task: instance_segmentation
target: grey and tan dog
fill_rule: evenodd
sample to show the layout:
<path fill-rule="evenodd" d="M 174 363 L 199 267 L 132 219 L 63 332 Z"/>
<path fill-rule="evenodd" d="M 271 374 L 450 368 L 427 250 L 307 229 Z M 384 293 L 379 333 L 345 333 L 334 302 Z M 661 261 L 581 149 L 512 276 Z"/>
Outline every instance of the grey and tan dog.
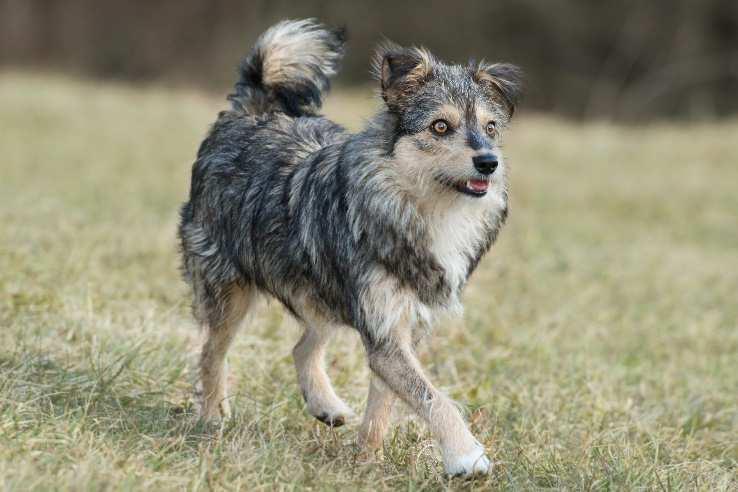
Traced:
<path fill-rule="evenodd" d="M 461 66 L 442 63 L 424 49 L 385 45 L 377 51 L 374 69 L 385 105 L 364 130 L 354 135 L 318 114 L 322 96 L 343 55 L 344 34 L 309 20 L 280 22 L 264 33 L 242 65 L 229 110 L 221 113 L 200 148 L 192 172 L 190 200 L 182 207 L 179 232 L 185 275 L 194 292 L 194 315 L 207 333 L 200 359 L 203 419 L 228 416 L 225 355 L 242 320 L 260 294 L 277 298 L 305 329 L 293 352 L 300 386 L 310 413 L 328 425 L 341 426 L 352 412 L 334 391 L 321 362 L 325 348 L 337 326 L 352 326 L 362 337 L 372 374 L 367 407 L 358 438 L 368 449 L 381 446 L 393 402 L 399 397 L 426 421 L 440 446 L 447 473 L 454 475 L 485 473 L 492 467 L 482 445 L 473 437 L 455 403 L 431 384 L 413 350 L 439 316 L 460 311 L 460 293 L 483 255 L 490 249 L 507 214 L 507 170 L 499 148 L 499 137 L 512 115 L 519 94 L 520 72 L 513 65 L 477 63 Z"/>

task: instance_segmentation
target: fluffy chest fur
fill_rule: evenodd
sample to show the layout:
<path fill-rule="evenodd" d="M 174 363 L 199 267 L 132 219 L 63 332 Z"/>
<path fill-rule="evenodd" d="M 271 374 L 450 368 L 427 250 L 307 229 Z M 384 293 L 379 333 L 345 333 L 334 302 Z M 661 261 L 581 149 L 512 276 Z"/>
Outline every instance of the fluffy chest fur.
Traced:
<path fill-rule="evenodd" d="M 484 219 L 483 210 L 475 210 L 470 207 L 462 206 L 436 212 L 429 221 L 429 228 L 430 250 L 443 269 L 445 278 L 450 287 L 451 295 L 446 308 L 455 313 L 461 313 L 461 308 L 459 298 L 461 291 L 467 280 L 472 262 L 481 254 L 487 234 L 487 223 Z"/>
<path fill-rule="evenodd" d="M 466 281 L 471 261 L 475 257 L 482 246 L 483 239 L 486 234 L 485 223 L 480 213 L 471 214 L 460 209 L 453 209 L 439 213 L 431 219 L 429 226 L 429 234 L 431 242 L 431 251 L 444 269 L 446 278 L 454 293 L 458 292 Z"/>
<path fill-rule="evenodd" d="M 379 339 L 388 336 L 392 329 L 403 320 L 430 329 L 441 317 L 461 315 L 463 311 L 460 296 L 469 276 L 481 257 L 490 247 L 504 218 L 506 207 L 504 195 L 498 198 L 489 197 L 482 201 L 455 201 L 448 203 L 438 202 L 431 216 L 427 216 L 426 231 L 429 246 L 428 251 L 433 259 L 433 263 L 441 267 L 443 274 L 442 282 L 448 286 L 447 295 L 437 303 L 423 302 L 414 288 L 404 283 L 392 270 L 380 269 L 373 270 L 371 281 L 362 302 L 367 318 L 372 320 L 373 335 Z"/>
<path fill-rule="evenodd" d="M 431 251 L 444 270 L 446 279 L 451 289 L 451 297 L 448 309 L 459 313 L 461 309 L 459 298 L 461 292 L 474 268 L 493 242 L 504 219 L 507 207 L 504 180 L 500 180 L 497 186 L 493 186 L 493 193 L 481 199 L 469 199 L 455 200 L 451 203 L 442 200 L 436 203 L 428 217 L 428 229 Z"/>

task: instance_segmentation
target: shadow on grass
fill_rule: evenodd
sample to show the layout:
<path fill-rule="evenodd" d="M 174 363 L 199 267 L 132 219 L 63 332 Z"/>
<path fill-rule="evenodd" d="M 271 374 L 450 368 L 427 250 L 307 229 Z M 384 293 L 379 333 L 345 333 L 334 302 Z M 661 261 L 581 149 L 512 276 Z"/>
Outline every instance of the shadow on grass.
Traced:
<path fill-rule="evenodd" d="M 221 426 L 204 423 L 198 420 L 192 402 L 188 400 L 178 403 L 167 401 L 167 396 L 177 392 L 169 381 L 163 381 L 153 388 L 150 380 L 141 385 L 141 374 L 129 370 L 139 353 L 134 349 L 115 359 L 108 365 L 83 369 L 62 363 L 43 353 L 26 351 L 13 354 L 0 354 L 0 391 L 2 404 L 0 411 L 11 425 L 5 428 L 11 435 L 25 433 L 31 426 L 40 427 L 65 422 L 69 424 L 80 424 L 84 430 L 123 441 L 143 437 L 158 439 L 176 438 L 195 453 L 203 444 L 224 435 Z"/>

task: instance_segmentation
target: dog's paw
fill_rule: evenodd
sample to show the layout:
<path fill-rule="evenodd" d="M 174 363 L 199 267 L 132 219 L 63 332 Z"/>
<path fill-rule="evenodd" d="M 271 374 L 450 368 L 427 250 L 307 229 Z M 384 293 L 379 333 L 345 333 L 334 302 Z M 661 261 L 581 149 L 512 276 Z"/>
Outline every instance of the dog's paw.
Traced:
<path fill-rule="evenodd" d="M 484 447 L 479 444 L 469 453 L 456 455 L 449 453 L 444 453 L 444 460 L 445 470 L 448 475 L 454 477 L 468 477 L 478 475 L 485 475 L 490 473 L 492 469 L 492 463 L 485 453 Z"/>
<path fill-rule="evenodd" d="M 321 422 L 331 427 L 339 427 L 343 426 L 346 422 L 347 418 L 343 415 L 331 415 L 327 413 L 323 413 L 315 416 L 315 418 Z"/>
<path fill-rule="evenodd" d="M 345 424 L 354 417 L 354 413 L 348 406 L 344 405 L 338 405 L 327 408 L 324 407 L 320 409 L 311 410 L 310 414 L 317 419 L 329 427 L 340 427 Z"/>
<path fill-rule="evenodd" d="M 346 405 L 342 403 L 330 406 L 324 405 L 319 408 L 309 408 L 310 413 L 318 420 L 330 427 L 341 427 L 354 417 L 353 411 Z"/>

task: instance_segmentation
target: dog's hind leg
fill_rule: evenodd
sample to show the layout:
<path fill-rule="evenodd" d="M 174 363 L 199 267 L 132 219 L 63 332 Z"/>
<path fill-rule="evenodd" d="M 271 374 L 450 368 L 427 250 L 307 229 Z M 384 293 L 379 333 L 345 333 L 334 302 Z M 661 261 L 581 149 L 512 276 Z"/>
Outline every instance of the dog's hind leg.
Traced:
<path fill-rule="evenodd" d="M 342 426 L 353 413 L 351 409 L 336 395 L 323 365 L 324 354 L 331 332 L 336 328 L 326 325 L 316 327 L 317 323 L 302 323 L 304 330 L 302 337 L 292 351 L 298 376 L 298 381 L 309 412 L 313 416 L 322 422 L 332 427 Z"/>
<path fill-rule="evenodd" d="M 434 387 L 425 375 L 410 343 L 396 340 L 391 337 L 367 345 L 370 368 L 401 398 L 427 422 L 434 437 L 439 441 L 446 470 L 449 475 L 469 475 L 488 472 L 491 466 L 482 446 L 473 436 L 467 427 L 460 412 L 453 401 Z"/>
<path fill-rule="evenodd" d="M 359 446 L 366 450 L 377 450 L 383 445 L 383 440 L 390 423 L 392 407 L 397 399 L 397 394 L 373 371 L 371 378 L 370 386 L 364 418 L 359 432 L 358 441 Z M 401 346 L 411 341 L 414 350 L 426 334 L 425 330 L 417 327 L 410 332 L 402 333 L 401 341 L 397 342 Z"/>
<path fill-rule="evenodd" d="M 390 421 L 392 406 L 396 399 L 396 395 L 376 374 L 372 374 L 366 409 L 359 433 L 358 442 L 361 447 L 367 450 L 378 450 L 382 445 L 384 436 L 387 430 Z"/>
<path fill-rule="evenodd" d="M 246 313 L 256 299 L 255 290 L 251 287 L 241 287 L 233 285 L 223 291 L 222 295 L 217 299 L 210 296 L 209 302 L 202 302 L 200 318 L 202 322 L 205 339 L 201 350 L 199 363 L 200 383 L 198 390 L 200 398 L 200 416 L 205 420 L 230 417 L 230 411 L 227 387 L 227 367 L 226 354 Z"/>

